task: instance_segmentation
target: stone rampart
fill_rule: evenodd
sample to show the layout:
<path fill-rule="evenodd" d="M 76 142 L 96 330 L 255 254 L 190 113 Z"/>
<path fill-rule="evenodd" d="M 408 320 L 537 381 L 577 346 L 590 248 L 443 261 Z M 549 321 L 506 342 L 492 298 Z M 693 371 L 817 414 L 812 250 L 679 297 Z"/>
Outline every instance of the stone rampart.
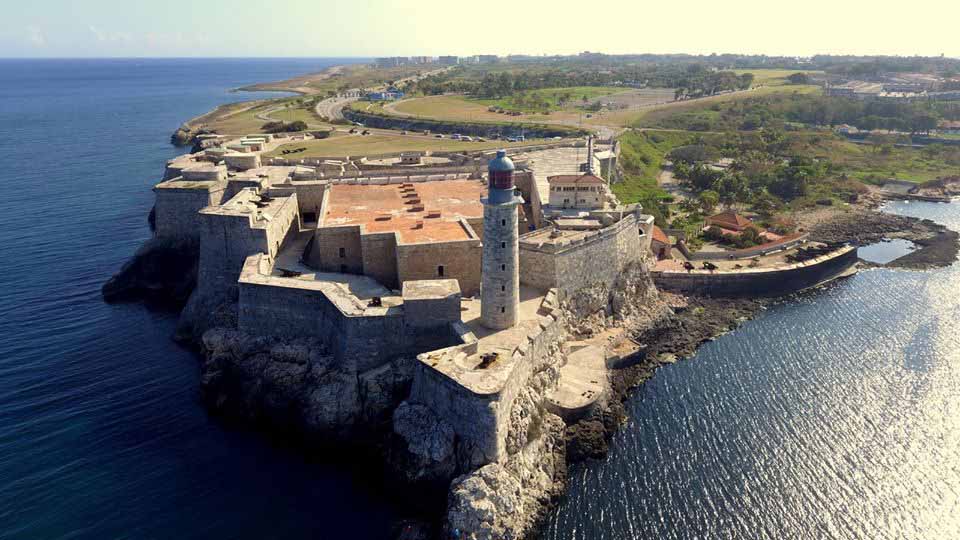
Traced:
<path fill-rule="evenodd" d="M 458 442 L 458 460 L 460 467 L 468 470 L 506 458 L 511 451 L 509 440 L 513 405 L 522 391 L 531 384 L 533 377 L 545 370 L 556 370 L 562 360 L 559 350 L 565 336 L 563 312 L 560 308 L 556 291 L 549 291 L 538 311 L 538 325 L 509 353 L 489 366 L 482 368 L 473 364 L 476 359 L 476 344 L 469 333 L 464 344 L 419 355 L 408 402 L 425 406 L 454 431 Z"/>
<path fill-rule="evenodd" d="M 374 368 L 399 355 L 415 353 L 451 343 L 455 337 L 453 332 L 436 331 L 438 327 L 447 328 L 459 317 L 459 310 L 442 309 L 432 314 L 430 326 L 419 320 L 408 320 L 403 304 L 370 305 L 369 301 L 358 297 L 351 292 L 351 285 L 341 282 L 272 275 L 273 262 L 269 256 L 259 253 L 247 257 L 239 278 L 238 329 L 253 335 L 317 338 L 330 345 L 335 358 L 362 371 Z M 364 288 L 377 288 L 375 283 L 360 283 L 369 278 L 350 276 L 351 281 Z M 459 304 L 459 295 L 454 299 Z"/>
<path fill-rule="evenodd" d="M 717 297 L 762 296 L 777 296 L 787 294 L 811 287 L 839 276 L 857 262 L 858 258 L 856 247 L 846 246 L 834 252 L 803 262 L 775 268 L 763 268 L 722 271 L 695 270 L 691 271 L 654 271 L 650 273 L 658 288 L 671 291 Z"/>
<path fill-rule="evenodd" d="M 199 212 L 204 208 L 221 204 L 226 194 L 227 181 L 186 181 L 178 179 L 161 182 L 154 187 L 155 197 L 155 229 L 157 237 L 167 240 L 186 241 L 192 243 L 199 243 L 202 226 Z"/>
<path fill-rule="evenodd" d="M 615 224 L 591 233 L 586 233 L 571 240 L 557 239 L 539 243 L 529 236 L 520 238 L 521 283 L 544 290 L 556 287 L 562 297 L 588 286 L 601 282 L 610 287 L 625 266 L 641 259 L 643 250 L 637 214 L 628 214 Z M 543 232 L 535 233 L 542 237 Z"/>

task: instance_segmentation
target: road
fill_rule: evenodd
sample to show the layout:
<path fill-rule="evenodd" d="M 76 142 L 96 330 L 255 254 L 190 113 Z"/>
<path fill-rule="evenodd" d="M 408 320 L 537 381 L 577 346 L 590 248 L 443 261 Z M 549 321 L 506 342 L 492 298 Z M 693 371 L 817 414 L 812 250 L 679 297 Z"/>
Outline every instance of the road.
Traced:
<path fill-rule="evenodd" d="M 343 120 L 342 109 L 350 103 L 359 99 L 359 97 L 347 97 L 342 94 L 335 97 L 328 98 L 318 102 L 315 108 L 316 114 L 323 118 L 327 118 L 328 121 Z M 394 81 L 394 85 L 400 85 L 418 81 L 426 77 L 442 73 L 453 68 L 447 67 L 420 74 L 422 75 L 407 77 Z M 362 93 L 364 89 L 356 88 L 347 90 L 344 94 Z M 381 85 L 369 91 L 385 90 L 386 86 Z"/>

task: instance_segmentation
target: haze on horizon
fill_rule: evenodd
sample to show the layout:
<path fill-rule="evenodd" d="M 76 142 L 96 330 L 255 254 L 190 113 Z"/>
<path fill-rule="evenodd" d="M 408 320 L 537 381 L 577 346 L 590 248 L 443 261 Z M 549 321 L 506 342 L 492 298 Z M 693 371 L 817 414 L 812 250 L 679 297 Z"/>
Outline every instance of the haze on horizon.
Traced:
<path fill-rule="evenodd" d="M 355 57 L 427 55 L 516 54 L 571 54 L 586 50 L 608 53 L 731 53 L 803 56 L 822 54 L 960 56 L 960 41 L 955 40 L 955 23 L 960 17 L 960 2 L 945 0 L 921 0 L 892 7 L 876 1 L 852 0 L 810 0 L 778 5 L 764 0 L 690 1 L 682 3 L 650 3 L 631 0 L 610 0 L 596 4 L 538 0 L 524 1 L 491 0 L 454 6 L 442 0 L 417 0 L 400 3 L 382 0 L 278 0 L 253 3 L 219 0 L 196 2 L 132 2 L 120 0 L 49 0 L 41 2 L 21 2 L 0 21 L 0 57 Z"/>

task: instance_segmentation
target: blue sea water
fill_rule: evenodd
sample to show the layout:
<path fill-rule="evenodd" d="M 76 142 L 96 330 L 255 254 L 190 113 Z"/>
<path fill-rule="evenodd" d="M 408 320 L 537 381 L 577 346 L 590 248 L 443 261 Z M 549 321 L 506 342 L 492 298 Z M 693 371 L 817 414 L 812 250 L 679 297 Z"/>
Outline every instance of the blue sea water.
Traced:
<path fill-rule="evenodd" d="M 384 538 L 394 513 L 379 492 L 336 464 L 320 462 L 258 434 L 227 426 L 208 416 L 198 401 L 198 359 L 169 340 L 177 315 L 149 310 L 138 304 L 105 305 L 99 288 L 149 236 L 146 219 L 165 161 L 181 152 L 169 145 L 169 135 L 182 121 L 226 102 L 266 96 L 227 90 L 246 84 L 285 78 L 356 59 L 190 60 L 0 60 L 0 180 L 0 537 L 4 539 L 301 538 Z"/>
<path fill-rule="evenodd" d="M 692 358 L 662 368 L 627 401 L 629 421 L 614 437 L 608 457 L 575 468 L 570 475 L 570 491 L 542 534 L 548 540 L 693 539 L 908 539 L 923 540 L 960 538 L 960 263 L 947 268 L 921 272 L 876 268 L 773 306 L 737 330 L 703 346 Z M 887 206 L 889 212 L 932 219 L 960 231 L 960 204 L 898 203 Z"/>

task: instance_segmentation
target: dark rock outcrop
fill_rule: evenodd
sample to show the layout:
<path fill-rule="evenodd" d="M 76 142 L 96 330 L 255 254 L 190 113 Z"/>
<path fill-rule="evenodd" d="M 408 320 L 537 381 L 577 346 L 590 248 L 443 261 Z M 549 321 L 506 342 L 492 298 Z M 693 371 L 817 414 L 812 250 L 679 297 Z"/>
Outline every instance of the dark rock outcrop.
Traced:
<path fill-rule="evenodd" d="M 123 267 L 102 286 L 103 297 L 108 302 L 143 299 L 178 307 L 183 306 L 196 285 L 198 254 L 197 246 L 193 243 L 154 238 L 145 243 Z"/>

